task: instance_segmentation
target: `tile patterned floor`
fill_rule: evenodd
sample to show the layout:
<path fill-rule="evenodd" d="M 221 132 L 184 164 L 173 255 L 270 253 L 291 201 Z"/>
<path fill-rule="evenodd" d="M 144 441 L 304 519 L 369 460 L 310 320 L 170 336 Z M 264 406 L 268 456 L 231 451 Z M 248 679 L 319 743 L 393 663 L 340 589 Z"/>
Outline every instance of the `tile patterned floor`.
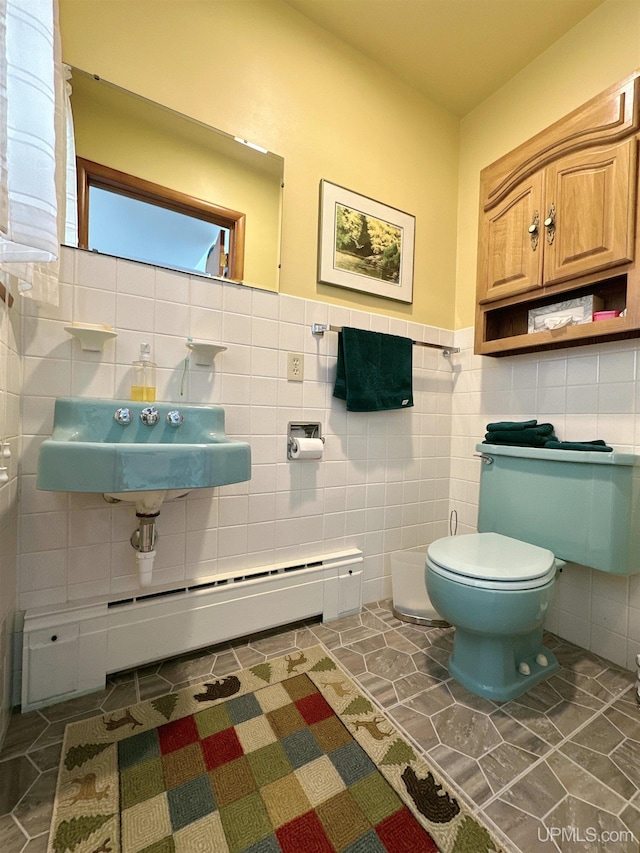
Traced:
<path fill-rule="evenodd" d="M 635 699 L 634 675 L 590 653 L 549 635 L 546 639 L 562 666 L 553 677 L 513 702 L 498 704 L 474 696 L 449 677 L 445 664 L 452 648 L 452 629 L 416 627 L 395 619 L 389 601 L 369 605 L 361 614 L 325 624 L 310 623 L 212 648 L 110 678 L 105 691 L 12 718 L 0 757 L 0 852 L 5 853 L 45 853 L 63 731 L 67 722 L 110 711 L 174 690 L 212 674 L 219 675 L 322 642 L 453 784 L 475 812 L 491 825 L 509 853 L 571 853 L 588 850 L 592 853 L 640 853 L 640 707 Z"/>

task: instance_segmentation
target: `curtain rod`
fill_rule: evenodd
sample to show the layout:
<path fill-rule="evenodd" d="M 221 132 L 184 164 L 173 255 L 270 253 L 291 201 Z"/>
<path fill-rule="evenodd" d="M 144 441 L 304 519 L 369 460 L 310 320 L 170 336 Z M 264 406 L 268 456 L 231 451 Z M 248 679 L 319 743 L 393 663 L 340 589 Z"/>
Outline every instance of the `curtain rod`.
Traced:
<path fill-rule="evenodd" d="M 448 357 L 453 353 L 459 353 L 461 348 L 427 342 L 413 340 L 412 345 L 437 349 L 441 350 L 444 357 Z M 321 324 L 315 323 L 311 325 L 312 334 L 317 337 L 323 337 L 325 331 L 338 332 L 342 332 L 342 327 L 329 324 Z"/>

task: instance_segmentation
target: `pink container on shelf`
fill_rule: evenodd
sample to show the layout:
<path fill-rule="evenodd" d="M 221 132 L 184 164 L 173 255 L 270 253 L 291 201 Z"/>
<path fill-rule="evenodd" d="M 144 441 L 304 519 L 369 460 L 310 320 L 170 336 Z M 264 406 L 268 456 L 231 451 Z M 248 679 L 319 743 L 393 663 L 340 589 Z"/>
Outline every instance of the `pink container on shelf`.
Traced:
<path fill-rule="evenodd" d="M 601 311 L 594 312 L 593 317 L 593 321 L 600 321 L 614 318 L 619 317 L 621 312 L 618 310 L 607 310 Z"/>

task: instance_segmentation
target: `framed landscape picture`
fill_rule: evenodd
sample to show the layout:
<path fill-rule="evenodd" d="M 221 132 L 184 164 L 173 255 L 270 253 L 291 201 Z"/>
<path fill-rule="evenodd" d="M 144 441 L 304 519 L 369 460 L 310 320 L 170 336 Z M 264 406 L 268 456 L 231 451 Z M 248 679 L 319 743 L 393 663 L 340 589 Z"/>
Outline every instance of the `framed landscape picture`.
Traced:
<path fill-rule="evenodd" d="M 320 220 L 318 277 L 320 282 L 360 291 L 408 303 L 412 303 L 415 230 L 415 217 L 322 179 L 320 187 Z"/>

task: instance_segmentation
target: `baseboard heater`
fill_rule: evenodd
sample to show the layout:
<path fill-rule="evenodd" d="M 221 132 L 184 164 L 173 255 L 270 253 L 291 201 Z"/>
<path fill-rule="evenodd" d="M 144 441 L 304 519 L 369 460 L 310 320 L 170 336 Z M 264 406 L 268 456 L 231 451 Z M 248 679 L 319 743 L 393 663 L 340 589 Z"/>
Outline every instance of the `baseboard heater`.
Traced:
<path fill-rule="evenodd" d="M 23 638 L 22 712 L 104 688 L 107 674 L 122 671 L 250 634 L 317 616 L 327 621 L 358 612 L 362 604 L 362 554 L 357 548 L 318 556 L 301 563 L 282 563 L 259 567 L 240 573 L 229 573 L 190 585 L 109 601 L 80 602 L 26 611 Z"/>

